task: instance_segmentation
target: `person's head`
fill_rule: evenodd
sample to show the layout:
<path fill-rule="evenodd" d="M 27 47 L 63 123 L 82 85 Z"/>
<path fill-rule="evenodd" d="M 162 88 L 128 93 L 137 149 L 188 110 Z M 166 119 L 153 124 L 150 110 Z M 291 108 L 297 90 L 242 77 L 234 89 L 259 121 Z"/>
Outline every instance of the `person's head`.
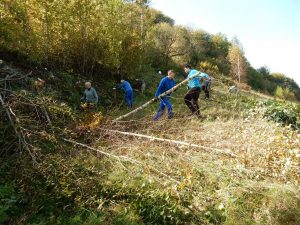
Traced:
<path fill-rule="evenodd" d="M 169 70 L 168 73 L 168 77 L 174 79 L 175 75 L 175 74 L 174 70 Z"/>
<path fill-rule="evenodd" d="M 91 87 L 91 82 L 85 82 L 85 87 L 86 89 L 90 89 Z"/>
<path fill-rule="evenodd" d="M 185 73 L 189 73 L 191 69 L 191 66 L 188 64 L 187 63 L 184 67 L 184 69 Z"/>
<path fill-rule="evenodd" d="M 121 83 L 125 82 L 125 80 L 123 79 L 121 79 Z"/>

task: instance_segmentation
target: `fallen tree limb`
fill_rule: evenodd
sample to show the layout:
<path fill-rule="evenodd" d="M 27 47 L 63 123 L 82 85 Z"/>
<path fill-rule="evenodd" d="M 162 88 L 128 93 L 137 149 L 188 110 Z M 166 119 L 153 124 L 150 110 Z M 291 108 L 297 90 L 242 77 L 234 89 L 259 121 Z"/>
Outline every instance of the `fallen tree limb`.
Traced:
<path fill-rule="evenodd" d="M 11 93 L 11 95 L 16 96 L 14 97 L 19 97 L 30 103 L 19 101 L 21 103 L 25 105 L 28 105 L 34 107 L 36 112 L 36 114 L 39 118 L 39 113 L 37 107 L 38 106 L 43 113 L 46 119 L 48 124 L 51 128 L 52 130 L 52 123 L 49 115 L 44 103 L 35 103 L 31 100 L 30 99 L 15 92 L 11 90 L 7 89 L 0 88 L 0 91 Z"/>
<path fill-rule="evenodd" d="M 13 76 L 8 76 L 4 79 L 1 79 L 0 82 L 10 81 L 14 81 L 21 80 L 26 78 L 30 75 L 32 74 L 32 70 L 31 72 L 21 77 L 14 78 L 16 74 L 11 75 Z"/>
<path fill-rule="evenodd" d="M 119 117 L 112 121 L 115 122 L 121 120 L 141 110 L 145 108 L 152 103 L 156 101 L 156 98 L 154 98 L 140 106 L 132 111 L 124 115 Z M 198 76 L 199 76 L 200 72 L 196 74 L 186 79 L 169 90 L 165 92 L 158 96 L 158 100 L 159 99 L 163 97 L 164 97 L 173 92 L 178 88 L 185 84 L 190 80 Z"/>
<path fill-rule="evenodd" d="M 19 129 L 18 125 L 17 125 L 19 121 L 17 117 L 13 111 L 12 111 L 11 107 L 7 106 L 4 101 L 1 94 L 0 95 L 0 100 L 1 104 L 5 111 L 12 127 L 13 127 L 14 131 L 17 136 L 19 140 L 20 145 L 24 147 L 25 149 L 30 155 L 32 159 L 35 164 L 38 162 L 36 162 L 36 158 L 35 156 L 31 151 L 25 138 L 24 137 L 23 133 Z M 15 119 L 15 122 L 12 117 L 12 115 Z"/>
<path fill-rule="evenodd" d="M 180 184 L 181 183 L 168 175 L 160 171 L 159 170 L 152 166 L 146 165 L 143 163 L 137 160 L 133 159 L 129 157 L 123 156 L 119 156 L 109 153 L 102 151 L 98 149 L 94 148 L 82 143 L 76 142 L 76 141 L 63 138 L 63 140 L 69 143 L 83 147 L 93 151 L 97 152 L 97 154 L 102 154 L 108 157 L 115 159 L 119 161 L 125 161 L 142 166 L 147 167 L 151 170 L 172 181 L 178 184 Z"/>
<path fill-rule="evenodd" d="M 228 155 L 229 156 L 233 158 L 237 158 L 239 157 L 232 152 L 233 151 L 228 150 L 224 150 L 211 147 L 204 146 L 196 144 L 193 144 L 181 141 L 173 140 L 169 139 L 159 138 L 152 136 L 140 134 L 133 133 L 129 132 L 125 132 L 121 131 L 104 129 L 100 128 L 100 130 L 102 130 L 108 132 L 120 134 L 124 135 L 131 136 L 153 140 L 157 141 L 170 143 L 172 144 L 179 145 L 196 148 L 199 148 L 211 151 L 211 150 L 215 152 L 215 153 Z"/>
<path fill-rule="evenodd" d="M 1 104 L 4 109 L 11 124 L 11 125 L 13 128 L 15 132 L 19 139 L 20 141 L 20 135 L 15 124 L 14 120 L 12 119 L 10 111 L 6 106 L 1 94 L 0 95 L 0 100 Z"/>

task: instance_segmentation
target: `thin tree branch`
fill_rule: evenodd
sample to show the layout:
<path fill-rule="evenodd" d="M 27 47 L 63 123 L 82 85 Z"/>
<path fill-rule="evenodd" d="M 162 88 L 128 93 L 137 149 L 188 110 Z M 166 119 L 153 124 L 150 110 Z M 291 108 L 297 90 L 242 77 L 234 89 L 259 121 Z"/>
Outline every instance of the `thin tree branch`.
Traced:
<path fill-rule="evenodd" d="M 133 133 L 129 132 L 124 132 L 116 130 L 101 129 L 100 127 L 100 131 L 101 130 L 108 132 L 120 134 L 129 136 L 133 136 L 141 138 L 145 138 L 150 140 L 154 140 L 162 142 L 165 142 L 177 145 L 185 146 L 194 148 L 198 148 L 203 149 L 209 151 L 213 151 L 218 154 L 224 154 L 229 156 L 233 158 L 238 158 L 238 156 L 234 154 L 231 150 L 224 150 L 216 148 L 203 146 L 201 145 L 189 143 L 181 141 L 174 140 L 161 138 L 157 138 L 157 137 L 140 134 Z"/>
<path fill-rule="evenodd" d="M 23 133 L 18 129 L 18 126 L 19 120 L 15 114 L 12 110 L 11 107 L 6 105 L 3 99 L 1 93 L 0 95 L 0 100 L 1 104 L 4 109 L 11 124 L 19 140 L 19 143 L 27 150 L 30 155 L 32 159 L 35 164 L 37 163 L 35 155 L 32 153 L 25 138 L 24 137 Z M 15 122 L 12 117 L 12 115 L 15 119 Z"/>

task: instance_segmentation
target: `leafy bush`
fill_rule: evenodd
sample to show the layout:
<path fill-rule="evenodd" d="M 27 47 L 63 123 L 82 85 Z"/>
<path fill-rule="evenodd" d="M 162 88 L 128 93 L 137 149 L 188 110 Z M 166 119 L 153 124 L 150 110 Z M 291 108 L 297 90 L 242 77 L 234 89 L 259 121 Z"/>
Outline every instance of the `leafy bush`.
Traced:
<path fill-rule="evenodd" d="M 17 202 L 15 193 L 13 185 L 5 184 L 4 185 L 0 185 L 0 224 L 1 224 L 8 221 L 11 215 L 9 215 L 12 210 L 16 207 L 16 202 Z"/>
<path fill-rule="evenodd" d="M 295 129 L 300 129 L 300 124 L 299 117 L 300 119 L 299 108 L 299 104 L 298 106 L 291 104 L 286 104 L 286 105 L 279 103 L 272 103 L 274 104 L 267 103 L 267 108 L 264 114 L 264 116 L 277 123 L 279 123 L 283 125 L 289 125 L 293 127 Z"/>

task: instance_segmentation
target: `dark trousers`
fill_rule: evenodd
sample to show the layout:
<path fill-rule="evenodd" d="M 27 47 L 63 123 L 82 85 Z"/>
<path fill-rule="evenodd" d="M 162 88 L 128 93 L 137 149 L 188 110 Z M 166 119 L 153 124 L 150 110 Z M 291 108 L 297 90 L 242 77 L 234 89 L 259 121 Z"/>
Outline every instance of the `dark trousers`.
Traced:
<path fill-rule="evenodd" d="M 210 97 L 210 88 L 211 82 L 209 81 L 205 81 L 202 86 L 202 90 L 205 92 L 205 96 L 208 100 Z"/>
<path fill-rule="evenodd" d="M 198 101 L 200 93 L 201 88 L 193 88 L 189 90 L 184 97 L 184 100 L 186 104 L 193 114 L 194 113 L 199 114 L 199 106 Z"/>

